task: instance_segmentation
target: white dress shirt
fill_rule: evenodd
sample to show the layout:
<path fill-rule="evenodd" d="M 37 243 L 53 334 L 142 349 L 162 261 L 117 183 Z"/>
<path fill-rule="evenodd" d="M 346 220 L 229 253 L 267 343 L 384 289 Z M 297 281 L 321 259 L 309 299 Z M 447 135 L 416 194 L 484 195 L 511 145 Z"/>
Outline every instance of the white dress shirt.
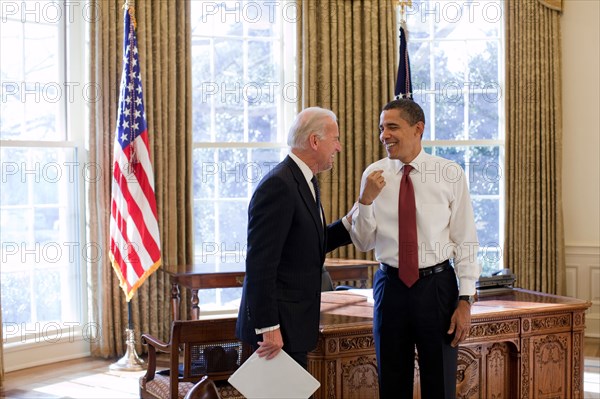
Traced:
<path fill-rule="evenodd" d="M 410 164 L 414 168 L 410 175 L 414 187 L 416 204 L 419 268 L 431 267 L 452 257 L 459 282 L 459 295 L 475 295 L 475 284 L 482 270 L 477 260 L 478 242 L 471 201 L 465 174 L 458 164 L 440 157 L 429 155 L 422 149 L 419 154 Z M 350 232 L 354 245 L 361 251 L 367 251 L 374 248 L 377 261 L 398 268 L 398 203 L 400 182 L 404 165 L 401 161 L 385 158 L 370 165 L 363 174 L 361 184 L 363 186 L 368 175 L 375 170 L 382 170 L 386 185 L 371 205 L 359 204 L 359 210 L 353 216 L 352 228 Z"/>

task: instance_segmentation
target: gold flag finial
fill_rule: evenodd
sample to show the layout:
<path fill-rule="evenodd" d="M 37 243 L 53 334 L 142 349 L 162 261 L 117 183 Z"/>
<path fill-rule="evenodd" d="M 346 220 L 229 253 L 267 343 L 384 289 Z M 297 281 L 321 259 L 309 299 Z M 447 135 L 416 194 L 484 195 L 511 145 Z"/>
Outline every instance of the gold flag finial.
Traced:
<path fill-rule="evenodd" d="M 412 0 L 397 0 L 400 7 L 400 12 L 401 20 L 404 21 L 405 21 L 405 13 L 406 7 L 412 7 Z"/>
<path fill-rule="evenodd" d="M 130 1 L 129 0 L 125 0 L 125 1 L 122 8 L 125 10 L 127 10 L 130 16 L 134 29 L 137 29 L 137 22 L 136 20 L 134 10 L 135 12 L 135 7 L 132 5 L 130 5 Z"/>

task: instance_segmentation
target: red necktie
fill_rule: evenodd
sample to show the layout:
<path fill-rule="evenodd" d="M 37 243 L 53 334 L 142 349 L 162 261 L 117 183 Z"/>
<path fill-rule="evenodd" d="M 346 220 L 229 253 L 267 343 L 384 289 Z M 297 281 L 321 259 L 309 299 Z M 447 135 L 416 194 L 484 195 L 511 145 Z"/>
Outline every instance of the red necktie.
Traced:
<path fill-rule="evenodd" d="M 419 278 L 418 267 L 418 248 L 416 218 L 416 210 L 414 188 L 409 174 L 413 167 L 409 165 L 404 165 L 403 170 L 403 175 L 400 183 L 398 213 L 399 237 L 399 261 L 398 268 L 399 278 L 404 282 L 407 287 L 411 287 Z"/>

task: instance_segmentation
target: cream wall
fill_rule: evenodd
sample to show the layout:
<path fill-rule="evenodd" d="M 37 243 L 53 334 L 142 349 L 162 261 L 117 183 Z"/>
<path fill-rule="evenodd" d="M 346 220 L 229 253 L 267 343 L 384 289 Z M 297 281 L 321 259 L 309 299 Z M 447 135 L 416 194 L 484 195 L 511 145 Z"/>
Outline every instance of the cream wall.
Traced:
<path fill-rule="evenodd" d="M 600 0 L 563 0 L 563 14 L 561 19 L 563 72 L 562 86 L 563 98 L 563 201 L 565 232 L 567 275 L 567 295 L 574 296 L 592 301 L 592 307 L 587 315 L 587 326 L 586 335 L 600 337 L 600 122 Z"/>

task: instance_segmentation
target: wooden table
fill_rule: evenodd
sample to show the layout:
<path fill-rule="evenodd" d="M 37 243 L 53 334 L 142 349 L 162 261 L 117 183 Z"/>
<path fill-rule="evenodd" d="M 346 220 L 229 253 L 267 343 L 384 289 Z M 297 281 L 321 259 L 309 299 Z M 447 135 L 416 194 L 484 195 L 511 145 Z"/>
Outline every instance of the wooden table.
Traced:
<path fill-rule="evenodd" d="M 173 320 L 179 320 L 180 287 L 188 288 L 191 292 L 190 319 L 198 320 L 200 312 L 198 289 L 231 288 L 242 287 L 245 273 L 245 262 L 228 264 L 202 263 L 190 265 L 178 265 L 164 266 L 161 270 L 168 274 L 172 287 L 171 291 L 172 311 Z M 369 277 L 369 267 L 375 267 L 379 264 L 373 261 L 363 260 L 337 259 L 326 258 L 325 267 L 334 282 L 358 281 L 360 287 L 364 288 Z"/>
<path fill-rule="evenodd" d="M 457 382 L 457 398 L 583 398 L 583 344 L 585 324 L 585 310 L 591 305 L 588 301 L 515 289 L 511 291 L 480 298 L 472 307 L 472 324 L 469 337 L 459 348 Z M 377 368 L 372 331 L 372 305 L 366 297 L 343 291 L 322 293 L 320 336 L 317 349 L 308 355 L 308 370 L 322 383 L 313 398 L 378 398 Z M 415 364 L 415 399 L 420 397 L 418 378 L 420 369 Z"/>

